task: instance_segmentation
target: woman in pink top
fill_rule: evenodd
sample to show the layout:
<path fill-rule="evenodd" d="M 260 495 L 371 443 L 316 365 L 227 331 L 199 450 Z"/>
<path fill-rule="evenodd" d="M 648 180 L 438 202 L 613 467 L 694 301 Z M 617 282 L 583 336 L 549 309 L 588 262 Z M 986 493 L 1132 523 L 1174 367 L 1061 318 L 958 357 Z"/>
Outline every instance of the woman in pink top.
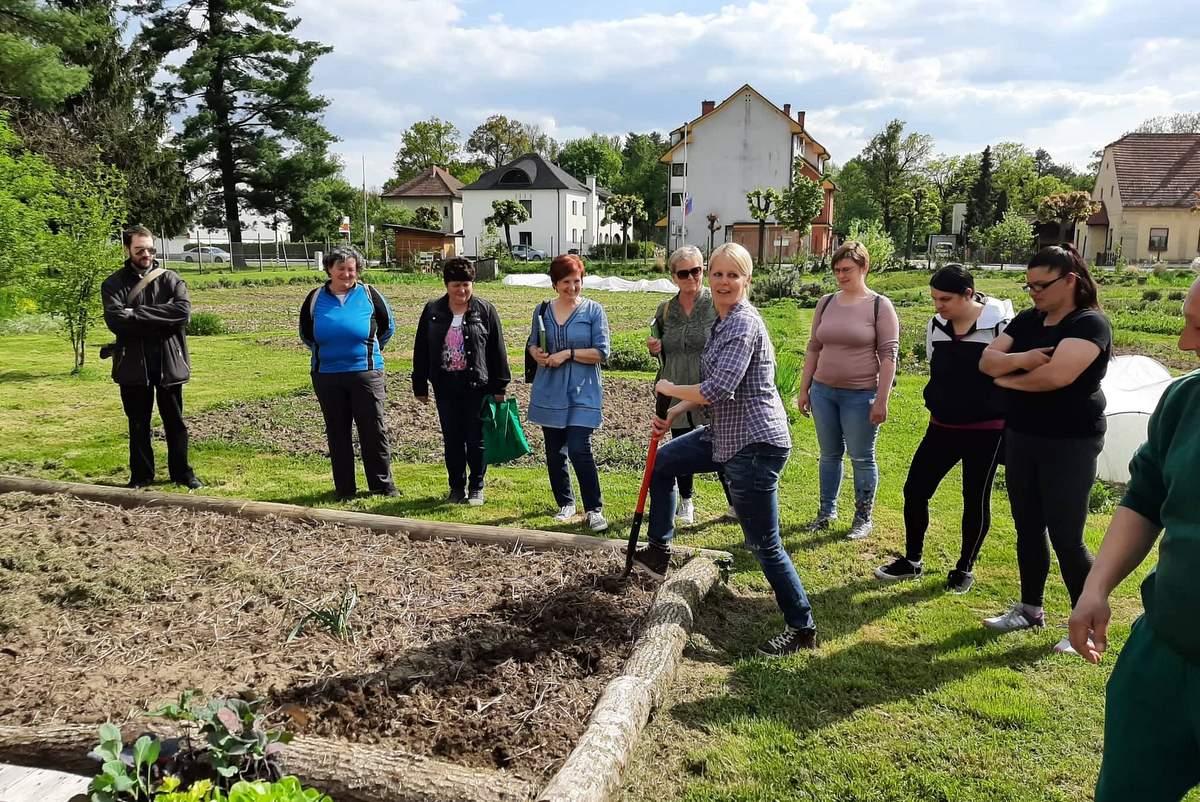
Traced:
<path fill-rule="evenodd" d="M 817 517 L 807 526 L 811 531 L 827 529 L 837 517 L 837 500 L 842 478 L 844 453 L 849 452 L 854 474 L 855 515 L 847 538 L 864 539 L 872 530 L 872 510 L 878 479 L 874 448 L 879 425 L 887 419 L 887 404 L 895 375 L 900 323 L 891 301 L 867 288 L 865 281 L 869 268 L 869 253 L 861 243 L 849 241 L 835 251 L 831 265 L 840 290 L 821 299 L 814 315 L 798 401 L 801 412 L 814 418 L 820 450 L 819 470 L 820 502 Z"/>

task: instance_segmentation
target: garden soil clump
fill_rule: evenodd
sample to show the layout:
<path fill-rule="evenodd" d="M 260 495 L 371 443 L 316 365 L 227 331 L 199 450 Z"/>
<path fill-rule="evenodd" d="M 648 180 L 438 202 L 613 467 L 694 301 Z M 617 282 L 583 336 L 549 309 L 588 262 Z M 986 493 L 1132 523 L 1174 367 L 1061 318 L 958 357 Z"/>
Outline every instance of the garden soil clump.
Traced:
<path fill-rule="evenodd" d="M 611 552 L 523 552 L 451 542 L 414 542 L 396 534 L 277 518 L 247 519 L 169 508 L 121 508 L 64 497 L 0 493 L 0 721 L 15 725 L 133 720 L 192 686 L 209 695 L 249 694 L 264 700 L 263 709 L 289 730 L 382 744 L 468 766 L 503 768 L 533 781 L 544 780 L 558 768 L 581 735 L 593 705 L 629 654 L 653 591 L 644 581 L 619 582 L 622 559 Z M 359 602 L 348 619 L 351 637 L 340 639 L 309 622 L 296 640 L 287 639 L 305 611 L 299 600 L 319 609 L 334 608 L 348 588 L 355 588 Z"/>

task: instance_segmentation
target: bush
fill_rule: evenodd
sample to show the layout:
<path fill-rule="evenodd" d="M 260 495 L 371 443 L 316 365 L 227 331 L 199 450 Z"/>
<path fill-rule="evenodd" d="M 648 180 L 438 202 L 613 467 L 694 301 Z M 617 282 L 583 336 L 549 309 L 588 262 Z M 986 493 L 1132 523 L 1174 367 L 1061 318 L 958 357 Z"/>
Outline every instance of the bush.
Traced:
<path fill-rule="evenodd" d="M 792 265 L 784 265 L 780 267 L 762 268 L 756 271 L 751 287 L 750 298 L 753 304 L 762 305 L 776 299 L 793 299 L 798 301 L 801 306 L 812 308 L 824 293 L 824 288 L 819 282 L 805 281 L 802 268 Z"/>
<path fill-rule="evenodd" d="M 1142 300 L 1150 302 L 1161 300 L 1162 295 L 1158 290 L 1152 289 L 1142 291 Z"/>
<path fill-rule="evenodd" d="M 226 334 L 228 330 L 222 319 L 214 313 L 202 312 L 193 313 L 187 327 L 187 336 L 206 336 Z"/>
<path fill-rule="evenodd" d="M 776 358 L 775 383 L 776 388 L 785 407 L 789 407 L 796 396 L 800 386 L 802 371 L 802 363 L 800 359 L 795 353 L 786 351 L 777 353 Z"/>
<path fill-rule="evenodd" d="M 1173 290 L 1168 293 L 1168 299 L 1174 301 L 1182 301 L 1186 298 L 1186 293 L 1181 290 Z"/>
<path fill-rule="evenodd" d="M 628 259 L 647 259 L 655 257 L 655 243 L 648 241 L 632 241 L 627 244 L 610 243 L 595 245 L 588 252 L 589 258 L 609 261 L 624 259 L 628 247 Z"/>
<path fill-rule="evenodd" d="M 611 346 L 609 358 L 606 364 L 609 369 L 635 371 L 656 372 L 660 366 L 657 358 L 650 354 L 646 347 L 645 340 L 648 335 L 648 330 L 644 332 L 638 331 L 619 333 L 613 336 Z"/>
<path fill-rule="evenodd" d="M 883 228 L 881 221 L 856 219 L 851 222 L 849 232 L 849 239 L 860 242 L 867 248 L 871 269 L 882 271 L 888 269 L 889 265 L 893 265 L 892 258 L 896 251 L 894 242 L 889 234 Z"/>

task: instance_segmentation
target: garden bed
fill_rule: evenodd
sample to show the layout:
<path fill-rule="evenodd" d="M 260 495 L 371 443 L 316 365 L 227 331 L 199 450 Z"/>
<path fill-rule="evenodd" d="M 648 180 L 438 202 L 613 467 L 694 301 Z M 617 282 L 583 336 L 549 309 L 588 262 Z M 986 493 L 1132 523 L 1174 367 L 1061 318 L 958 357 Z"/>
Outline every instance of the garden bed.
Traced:
<path fill-rule="evenodd" d="M 275 517 L 251 519 L 165 507 L 122 508 L 68 497 L 0 494 L 0 720 L 13 727 L 139 719 L 143 711 L 193 686 L 211 695 L 245 692 L 267 699 L 267 706 L 291 731 L 378 744 L 466 766 L 502 770 L 540 785 L 558 769 L 584 732 L 592 707 L 632 652 L 653 592 L 642 582 L 618 583 L 621 559 L 611 551 L 534 551 L 442 541 L 416 542 L 394 533 Z M 356 588 L 359 603 L 348 619 L 354 637 L 343 640 L 310 625 L 290 644 L 287 638 L 305 611 L 294 600 L 331 607 L 349 586 Z"/>

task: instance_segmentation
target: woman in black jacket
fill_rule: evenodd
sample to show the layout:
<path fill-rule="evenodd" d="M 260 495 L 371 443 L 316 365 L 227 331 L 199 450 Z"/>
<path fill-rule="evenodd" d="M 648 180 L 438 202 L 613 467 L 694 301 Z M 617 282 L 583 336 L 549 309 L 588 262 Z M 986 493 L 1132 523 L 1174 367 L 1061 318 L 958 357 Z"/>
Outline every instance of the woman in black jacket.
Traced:
<path fill-rule="evenodd" d="M 462 257 L 454 257 L 444 263 L 442 272 L 447 294 L 426 304 L 418 322 L 414 347 L 412 382 L 414 394 L 421 403 L 429 404 L 429 385 L 432 384 L 444 442 L 444 452 L 450 489 L 448 501 L 478 506 L 484 503 L 483 485 L 486 468 L 483 457 L 481 409 L 484 397 L 491 394 L 497 402 L 504 400 L 510 374 L 500 319 L 494 305 L 473 295 L 475 272 L 472 262 Z"/>
<path fill-rule="evenodd" d="M 927 430 L 913 457 L 904 489 L 905 555 L 874 571 L 877 578 L 887 581 L 914 579 L 923 575 L 922 552 L 929 521 L 929 502 L 943 478 L 959 461 L 963 463 L 962 484 L 963 506 L 961 552 L 956 566 L 948 574 L 946 590 L 965 594 L 974 583 L 972 569 L 990 525 L 990 497 L 994 475 L 1002 456 L 1004 423 L 999 394 L 990 378 L 978 369 L 983 351 L 1002 333 L 1013 316 L 1011 303 L 977 294 L 972 277 L 960 264 L 950 264 L 936 271 L 930 279 L 930 292 L 937 312 L 927 326 L 926 350 L 931 376 L 923 394 L 931 415 Z"/>

